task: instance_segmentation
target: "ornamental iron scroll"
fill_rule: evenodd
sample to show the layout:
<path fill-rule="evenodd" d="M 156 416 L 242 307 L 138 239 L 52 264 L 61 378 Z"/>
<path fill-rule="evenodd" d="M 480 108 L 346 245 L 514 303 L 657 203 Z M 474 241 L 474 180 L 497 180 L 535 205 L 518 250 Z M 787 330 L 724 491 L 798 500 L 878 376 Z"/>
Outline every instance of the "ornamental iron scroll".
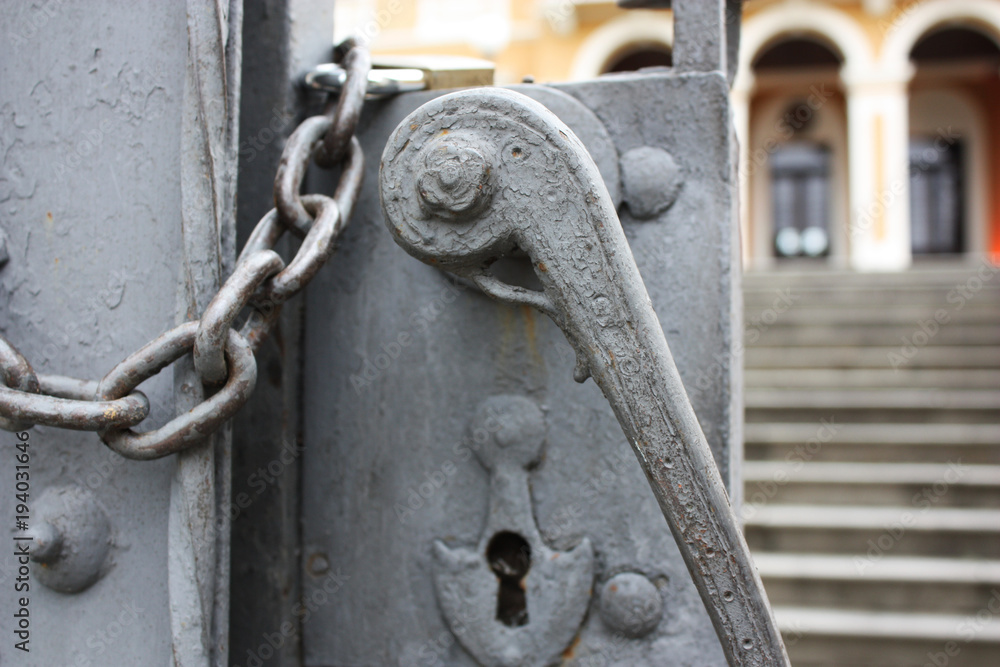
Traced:
<path fill-rule="evenodd" d="M 483 292 L 505 303 L 530 305 L 547 314 L 561 328 L 576 353 L 575 379 L 580 383 L 592 376 L 607 398 L 646 475 L 715 628 L 730 666 L 788 666 L 789 662 L 763 588 L 708 445 L 686 392 L 598 168 L 574 133 L 543 106 L 519 93 L 500 89 L 460 91 L 428 102 L 402 121 L 389 140 L 382 157 L 380 193 L 387 226 L 395 241 L 415 258 L 473 281 Z M 532 290 L 500 281 L 489 269 L 498 259 L 527 254 L 543 289 Z"/>

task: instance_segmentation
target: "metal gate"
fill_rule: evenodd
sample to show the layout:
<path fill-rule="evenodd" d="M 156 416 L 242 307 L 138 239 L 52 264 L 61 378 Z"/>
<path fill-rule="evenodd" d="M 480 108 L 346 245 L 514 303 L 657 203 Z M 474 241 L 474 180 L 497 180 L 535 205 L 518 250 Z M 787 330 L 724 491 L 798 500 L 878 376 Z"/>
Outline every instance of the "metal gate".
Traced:
<path fill-rule="evenodd" d="M 59 540 L 101 547 L 75 586 L 49 586 L 39 574 L 31 586 L 31 654 L 0 646 L 0 658 L 17 664 L 338 665 L 725 664 L 725 607 L 753 599 L 755 590 L 702 588 L 718 607 L 711 620 L 689 573 L 694 545 L 681 554 L 610 404 L 587 374 L 586 364 L 556 323 L 530 306 L 549 269 L 518 252 L 493 265 L 492 273 L 523 297 L 521 306 L 491 300 L 489 284 L 413 260 L 385 228 L 386 181 L 378 158 L 402 120 L 443 94 L 431 91 L 376 98 L 365 105 L 357 130 L 365 156 L 364 183 L 336 254 L 300 300 L 288 302 L 257 352 L 257 388 L 228 434 L 155 463 L 126 461 L 88 435 L 42 427 L 31 430 L 31 492 Z M 96 378 L 130 351 L 173 325 L 202 316 L 270 202 L 275 169 L 302 112 L 324 102 L 298 85 L 305 70 L 329 60 L 330 10 L 323 2 L 207 4 L 122 10 L 110 2 L 85 11 L 52 3 L 6 14 L 5 90 L 15 91 L 4 112 L 8 264 L 0 270 L 5 311 L 3 333 L 41 370 Z M 573 84 L 515 86 L 518 96 L 459 97 L 484 119 L 495 98 L 545 120 L 551 110 L 582 143 L 616 213 L 671 351 L 687 394 L 729 493 L 738 497 L 741 432 L 736 155 L 727 91 L 738 34 L 739 1 L 678 2 L 675 7 L 675 67 Z M 145 385 L 155 426 L 199 404 L 204 368 L 185 361 Z M 728 632 L 730 664 L 776 664 L 761 641 L 780 653 L 780 640 L 739 627 Z M 309 172 L 303 189 L 345 200 L 337 185 L 351 180 L 350 166 Z M 604 327 L 622 305 L 613 295 L 594 292 L 590 318 Z M 519 182 L 539 202 L 564 200 L 566 186 L 529 179 Z M 493 156 L 505 170 L 543 148 L 518 142 Z M 647 356 L 618 357 L 615 378 L 646 372 Z M 702 547 L 698 557 L 708 573 L 730 555 Z M 454 176 L 444 164 L 434 184 L 454 194 Z M 443 148 L 459 160 L 476 159 L 461 142 Z M 321 202 L 304 198 L 306 212 L 322 218 Z M 282 240 L 274 249 L 291 258 L 299 246 Z M 284 163 L 293 196 L 301 173 Z M 57 50 L 40 47 L 55 34 L 65 41 Z M 9 492 L 2 494 L 4 516 L 15 514 Z M 8 614 L 0 629 L 18 630 Z"/>

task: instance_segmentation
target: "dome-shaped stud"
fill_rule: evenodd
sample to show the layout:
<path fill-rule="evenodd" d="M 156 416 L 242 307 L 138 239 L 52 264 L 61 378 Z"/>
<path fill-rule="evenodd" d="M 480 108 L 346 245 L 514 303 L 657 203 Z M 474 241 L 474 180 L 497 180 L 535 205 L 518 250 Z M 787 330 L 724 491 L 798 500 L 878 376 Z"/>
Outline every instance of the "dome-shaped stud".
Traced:
<path fill-rule="evenodd" d="M 65 593 L 78 593 L 88 588 L 102 577 L 108 566 L 108 556 L 111 546 L 111 526 L 107 515 L 94 496 L 87 490 L 75 485 L 48 488 L 40 497 L 35 508 L 36 516 L 32 532 L 33 546 L 30 552 L 31 560 L 36 563 L 33 572 L 36 579 L 48 588 Z"/>
<path fill-rule="evenodd" d="M 660 148 L 646 146 L 630 150 L 622 156 L 620 165 L 624 190 L 624 200 L 632 215 L 639 219 L 650 219 L 668 209 L 675 201 L 683 184 L 683 176 L 679 167 L 671 154 Z"/>
<path fill-rule="evenodd" d="M 661 622 L 664 609 L 661 593 L 647 577 L 637 573 L 625 572 L 616 575 L 607 581 L 601 589 L 599 612 L 602 619 L 609 628 L 629 638 L 637 638 L 647 635 Z"/>

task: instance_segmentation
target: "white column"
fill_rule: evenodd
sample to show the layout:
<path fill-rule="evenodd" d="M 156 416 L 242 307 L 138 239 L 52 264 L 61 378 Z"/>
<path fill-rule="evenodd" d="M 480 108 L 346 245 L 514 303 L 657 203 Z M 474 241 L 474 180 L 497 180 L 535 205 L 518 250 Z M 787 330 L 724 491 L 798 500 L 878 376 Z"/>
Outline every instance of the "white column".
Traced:
<path fill-rule="evenodd" d="M 852 268 L 865 271 L 891 271 L 904 269 L 911 264 L 910 233 L 908 154 L 909 138 L 908 115 L 908 83 L 912 72 L 901 73 L 897 76 L 876 78 L 867 73 L 845 72 L 841 75 L 847 88 L 849 199 L 850 212 L 849 255 Z"/>
<path fill-rule="evenodd" d="M 738 188 L 742 261 L 744 268 L 749 268 L 752 256 L 751 249 L 752 238 L 750 227 L 749 198 L 749 153 L 750 131 L 750 110 L 749 105 L 752 85 L 741 85 L 739 81 L 733 88 L 730 95 L 734 126 L 739 148 L 738 177 Z"/>

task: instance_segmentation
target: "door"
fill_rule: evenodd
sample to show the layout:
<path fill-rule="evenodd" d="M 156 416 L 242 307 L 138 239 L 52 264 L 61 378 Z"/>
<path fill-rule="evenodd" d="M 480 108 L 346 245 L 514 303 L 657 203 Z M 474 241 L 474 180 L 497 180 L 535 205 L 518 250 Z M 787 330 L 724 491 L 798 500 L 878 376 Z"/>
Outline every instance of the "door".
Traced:
<path fill-rule="evenodd" d="M 964 196 L 962 142 L 955 141 L 942 148 L 932 139 L 913 137 L 910 143 L 910 177 L 911 243 L 914 254 L 956 254 L 964 251 Z"/>

